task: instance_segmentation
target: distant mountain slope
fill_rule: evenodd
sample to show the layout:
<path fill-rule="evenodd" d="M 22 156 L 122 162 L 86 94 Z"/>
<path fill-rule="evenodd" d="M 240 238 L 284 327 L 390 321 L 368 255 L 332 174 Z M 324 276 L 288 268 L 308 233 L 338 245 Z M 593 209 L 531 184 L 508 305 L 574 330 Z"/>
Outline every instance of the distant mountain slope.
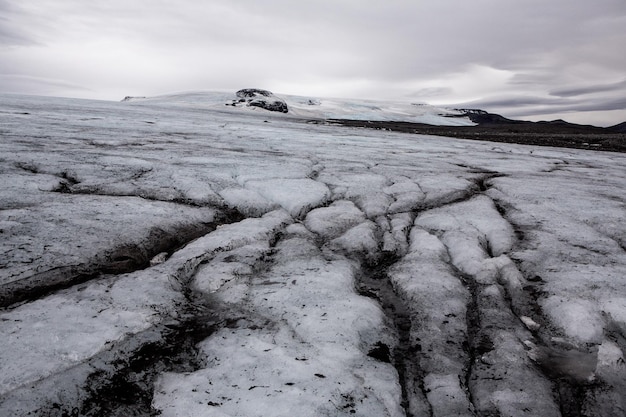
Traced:
<path fill-rule="evenodd" d="M 622 122 L 622 123 L 609 127 L 607 129 L 615 132 L 622 133 L 626 133 L 626 122 Z"/>
<path fill-rule="evenodd" d="M 612 128 L 603 128 L 590 125 L 582 125 L 568 122 L 560 119 L 549 121 L 544 121 L 534 122 L 521 120 L 509 119 L 498 114 L 489 113 L 485 111 L 469 109 L 470 110 L 460 109 L 458 110 L 465 110 L 468 118 L 478 125 L 483 126 L 510 126 L 514 125 L 516 129 L 530 130 L 539 129 L 543 131 L 547 130 L 563 132 L 569 131 L 574 132 L 578 132 L 599 133 Z"/>
<path fill-rule="evenodd" d="M 427 104 L 402 102 L 308 97 L 288 95 L 275 95 L 268 91 L 274 97 L 280 99 L 285 102 L 288 109 L 286 116 L 315 119 L 338 119 L 392 121 L 420 123 L 442 126 L 471 126 L 475 124 L 463 110 L 454 109 L 432 106 Z M 130 103 L 159 104 L 207 107 L 234 110 L 254 111 L 277 115 L 279 114 L 241 102 L 235 92 L 187 92 L 147 98 L 143 97 L 127 97 L 122 101 Z"/>

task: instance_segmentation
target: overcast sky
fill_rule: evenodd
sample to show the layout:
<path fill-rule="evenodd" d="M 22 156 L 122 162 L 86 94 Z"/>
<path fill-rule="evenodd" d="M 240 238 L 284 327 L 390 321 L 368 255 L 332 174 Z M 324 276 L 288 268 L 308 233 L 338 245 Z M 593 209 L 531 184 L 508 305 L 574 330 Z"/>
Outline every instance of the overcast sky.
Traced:
<path fill-rule="evenodd" d="M 6 92 L 117 100 L 127 95 L 152 95 L 191 90 L 234 90 L 246 87 L 267 88 L 276 93 L 397 100 L 478 107 L 510 117 L 533 120 L 563 118 L 572 122 L 608 125 L 626 121 L 626 0 L 304 0 L 0 0 L 0 92 Z"/>

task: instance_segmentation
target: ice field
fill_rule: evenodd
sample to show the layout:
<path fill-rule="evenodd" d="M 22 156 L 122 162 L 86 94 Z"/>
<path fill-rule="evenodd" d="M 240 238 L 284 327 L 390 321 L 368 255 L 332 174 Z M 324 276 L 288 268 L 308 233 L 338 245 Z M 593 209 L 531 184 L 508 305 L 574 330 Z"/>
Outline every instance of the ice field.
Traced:
<path fill-rule="evenodd" d="M 322 113 L 296 102 L 292 116 L 226 106 L 217 97 L 200 93 L 120 102 L 1 95 L 0 100 L 0 416 L 60 416 L 64 415 L 259 416 L 623 416 L 626 409 L 626 154 L 485 142 L 308 123 L 314 117 L 339 117 L 367 109 L 390 114 L 388 107 L 331 102 Z M 472 124 L 419 106 L 397 109 L 412 121 Z"/>

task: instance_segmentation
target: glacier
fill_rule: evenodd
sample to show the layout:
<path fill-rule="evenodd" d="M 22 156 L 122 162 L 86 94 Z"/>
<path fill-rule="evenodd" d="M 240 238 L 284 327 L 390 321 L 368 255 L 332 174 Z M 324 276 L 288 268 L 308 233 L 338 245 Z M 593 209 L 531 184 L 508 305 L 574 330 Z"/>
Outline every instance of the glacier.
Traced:
<path fill-rule="evenodd" d="M 225 106 L 233 94 L 194 92 L 114 102 L 0 94 L 0 416 L 118 415 L 209 416 L 458 416 L 626 416 L 626 155 L 617 153 L 485 142 L 313 123 L 309 119 L 342 118 L 472 124 L 450 110 L 421 105 L 280 96 L 289 104 L 290 114 L 276 114 L 257 108 Z"/>

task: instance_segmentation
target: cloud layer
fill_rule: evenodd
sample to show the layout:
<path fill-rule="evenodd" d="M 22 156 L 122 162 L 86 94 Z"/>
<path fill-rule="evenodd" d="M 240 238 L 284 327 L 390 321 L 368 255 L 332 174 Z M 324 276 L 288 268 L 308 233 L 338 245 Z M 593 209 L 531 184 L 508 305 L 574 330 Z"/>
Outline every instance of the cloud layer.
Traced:
<path fill-rule="evenodd" d="M 476 0 L 469 2 L 458 0 L 391 0 L 383 2 L 366 2 L 353 0 L 302 2 L 282 0 L 240 0 L 236 2 L 181 0 L 114 0 L 86 2 L 75 0 L 33 0 L 18 3 L 0 0 L 0 92 L 47 94 L 110 99 L 118 99 L 126 95 L 151 95 L 181 90 L 228 89 L 256 86 L 290 94 L 410 100 L 444 104 L 467 103 L 512 117 L 538 118 L 560 114 L 566 119 L 609 124 L 626 120 L 623 98 L 626 94 L 626 30 L 626 3 L 622 0 L 601 0 L 592 3 L 561 0 Z"/>

